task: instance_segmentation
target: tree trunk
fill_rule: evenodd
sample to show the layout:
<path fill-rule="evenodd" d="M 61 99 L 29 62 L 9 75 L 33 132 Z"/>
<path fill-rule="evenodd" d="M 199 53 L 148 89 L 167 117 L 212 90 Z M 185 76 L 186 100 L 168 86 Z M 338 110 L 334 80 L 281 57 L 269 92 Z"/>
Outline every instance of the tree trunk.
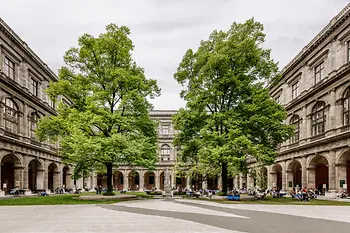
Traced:
<path fill-rule="evenodd" d="M 222 163 L 222 192 L 227 194 L 227 182 L 228 172 L 227 163 Z"/>
<path fill-rule="evenodd" d="M 107 191 L 108 193 L 113 192 L 113 168 L 112 163 L 106 163 L 107 173 Z"/>

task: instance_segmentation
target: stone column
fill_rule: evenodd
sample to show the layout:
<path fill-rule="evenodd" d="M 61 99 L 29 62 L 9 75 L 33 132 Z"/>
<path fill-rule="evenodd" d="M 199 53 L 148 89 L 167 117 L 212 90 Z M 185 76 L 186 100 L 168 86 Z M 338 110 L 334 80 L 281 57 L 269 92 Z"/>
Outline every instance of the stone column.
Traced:
<path fill-rule="evenodd" d="M 23 156 L 23 173 L 22 180 L 23 184 L 22 182 L 22 187 L 24 190 L 28 190 L 29 189 L 28 178 L 29 174 L 27 173 L 29 173 L 28 168 L 28 161 L 26 156 Z"/>
<path fill-rule="evenodd" d="M 61 184 L 60 181 L 61 180 L 60 177 L 60 171 L 54 171 L 53 174 L 53 188 L 54 190 L 62 185 L 59 184 Z M 68 185 L 69 183 L 69 181 L 68 180 L 71 180 L 69 179 L 67 179 L 67 181 Z M 68 188 L 67 186 L 66 188 Z"/>
<path fill-rule="evenodd" d="M 252 174 L 250 173 L 248 173 L 247 176 L 247 189 L 253 189 L 254 187 L 254 178 Z"/>
<path fill-rule="evenodd" d="M 282 189 L 285 190 L 287 189 L 287 183 L 286 168 L 286 163 L 285 161 L 281 163 L 280 164 L 282 168 L 281 174 L 282 176 Z"/>
<path fill-rule="evenodd" d="M 235 176 L 234 179 L 234 186 L 235 188 L 239 188 L 238 185 L 239 181 L 238 183 L 238 176 Z"/>
<path fill-rule="evenodd" d="M 336 155 L 335 150 L 333 150 L 328 153 L 330 153 L 329 160 L 329 167 L 328 165 L 329 171 L 329 191 L 334 192 L 336 191 L 336 178 L 335 165 Z"/>
<path fill-rule="evenodd" d="M 126 190 L 124 189 L 129 189 L 129 177 L 127 172 L 125 171 L 124 170 L 123 180 L 124 178 L 123 185 L 123 189 Z M 140 180 L 143 179 L 143 174 L 140 174 L 139 178 Z"/>
<path fill-rule="evenodd" d="M 347 180 L 347 169 L 346 164 L 336 164 L 335 166 L 336 174 L 336 178 L 337 176 L 336 182 L 337 192 L 341 192 L 343 189 L 344 188 L 340 186 L 340 180 L 345 180 L 346 183 L 350 181 Z"/>
<path fill-rule="evenodd" d="M 328 114 L 326 121 L 326 126 L 325 131 L 332 129 L 334 129 L 336 125 L 336 116 L 335 107 L 336 109 L 335 101 L 336 103 L 335 89 L 333 89 L 330 94 L 330 104 Z M 327 136 L 328 136 L 335 134 L 331 131 L 330 130 L 327 134 Z"/>
<path fill-rule="evenodd" d="M 307 186 L 304 187 L 311 188 L 317 188 L 315 183 L 316 181 L 315 172 L 315 168 L 311 167 L 308 167 L 307 170 L 307 177 L 308 179 Z M 320 191 L 322 191 L 321 189 Z"/>
<path fill-rule="evenodd" d="M 37 170 L 37 190 L 44 190 L 44 186 L 45 170 L 43 169 L 41 170 Z M 46 187 L 45 191 L 47 189 Z"/>
<path fill-rule="evenodd" d="M 307 164 L 307 157 L 302 157 L 301 160 L 302 177 L 302 188 L 305 187 L 309 187 L 308 183 L 308 179 Z"/>
<path fill-rule="evenodd" d="M 159 171 L 157 171 L 159 170 L 155 171 L 154 175 L 155 173 L 155 186 L 158 191 L 160 188 L 160 184 L 159 179 L 160 181 L 159 175 Z"/>
<path fill-rule="evenodd" d="M 171 177 L 172 189 L 173 187 L 177 188 L 176 185 L 177 187 L 176 182 L 176 175 L 174 170 L 172 170 L 171 173 Z"/>
<path fill-rule="evenodd" d="M 24 168 L 19 166 L 15 166 L 14 169 L 14 186 L 16 187 L 20 187 L 18 188 L 23 189 L 23 172 Z"/>
<path fill-rule="evenodd" d="M 293 171 L 291 170 L 286 170 L 286 184 L 287 182 L 286 188 L 289 192 L 292 191 L 295 186 L 294 182 L 293 181 Z M 289 183 L 292 182 L 292 187 L 289 187 Z"/>
<path fill-rule="evenodd" d="M 65 180 L 66 178 L 66 189 L 73 189 L 74 185 L 74 182 L 71 176 L 72 176 L 72 173 L 68 173 L 67 171 L 66 175 Z"/>
<path fill-rule="evenodd" d="M 205 190 L 208 188 L 207 182 L 207 178 L 205 178 L 202 183 L 202 189 Z"/>
<path fill-rule="evenodd" d="M 2 165 L 0 160 L 0 197 L 3 196 L 5 196 L 5 192 L 3 191 L 2 190 L 1 174 L 1 169 Z M 1 106 L 0 108 L 1 110 Z"/>
<path fill-rule="evenodd" d="M 139 181 L 139 191 L 143 191 L 145 186 L 144 181 L 144 173 L 141 169 L 140 171 L 139 174 L 140 172 Z"/>
<path fill-rule="evenodd" d="M 186 187 L 188 190 L 192 188 L 192 180 L 190 176 L 188 176 L 186 180 Z"/>

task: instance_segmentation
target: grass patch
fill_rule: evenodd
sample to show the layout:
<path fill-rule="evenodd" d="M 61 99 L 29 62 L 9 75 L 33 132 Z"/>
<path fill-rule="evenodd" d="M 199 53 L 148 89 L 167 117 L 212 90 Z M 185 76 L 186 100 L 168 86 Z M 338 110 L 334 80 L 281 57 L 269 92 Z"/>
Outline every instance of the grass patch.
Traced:
<path fill-rule="evenodd" d="M 79 196 L 84 195 L 96 195 L 95 193 L 89 192 L 85 192 L 81 194 L 67 194 L 47 196 L 42 196 L 20 197 L 15 197 L 0 199 L 0 206 L 23 205 L 68 205 L 89 204 L 112 204 L 123 201 L 121 200 L 82 200 L 78 199 Z M 143 192 L 128 192 L 125 194 L 135 195 L 141 198 L 151 199 L 154 197 Z M 119 195 L 120 193 L 115 194 Z"/>
<path fill-rule="evenodd" d="M 310 205 L 331 206 L 350 206 L 350 202 L 346 202 L 329 200 L 324 200 L 314 199 L 307 202 L 302 201 L 298 201 L 290 197 L 278 198 L 273 198 L 270 196 L 268 196 L 263 199 L 259 200 L 253 199 L 245 199 L 243 198 L 239 201 L 233 201 L 223 200 L 211 199 L 199 198 L 200 200 L 204 200 L 214 202 L 225 204 L 259 204 L 278 205 Z"/>

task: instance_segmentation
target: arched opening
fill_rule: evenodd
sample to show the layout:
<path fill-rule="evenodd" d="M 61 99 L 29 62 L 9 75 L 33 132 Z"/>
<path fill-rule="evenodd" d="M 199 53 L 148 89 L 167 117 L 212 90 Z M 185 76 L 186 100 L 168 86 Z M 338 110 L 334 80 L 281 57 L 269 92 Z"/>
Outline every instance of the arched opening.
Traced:
<path fill-rule="evenodd" d="M 135 171 L 131 171 L 129 174 L 128 178 L 129 182 L 129 189 L 132 190 L 139 190 L 139 184 L 140 180 L 139 173 Z"/>
<path fill-rule="evenodd" d="M 122 190 L 124 189 L 123 184 L 124 180 L 122 179 L 124 178 L 122 173 L 119 171 L 115 171 L 114 174 L 113 179 L 114 177 L 113 183 L 115 184 L 113 185 L 116 190 Z"/>
<path fill-rule="evenodd" d="M 30 121 L 29 125 L 30 135 L 31 139 L 37 139 L 36 133 L 37 125 L 37 124 L 39 120 L 39 115 L 37 113 L 33 112 L 29 117 L 29 123 Z"/>
<path fill-rule="evenodd" d="M 41 190 L 43 189 L 44 173 L 43 167 L 39 161 L 35 159 L 34 159 L 30 161 L 28 165 L 28 186 L 27 188 L 32 191 L 31 192 L 35 193 L 38 191 L 36 190 Z"/>
<path fill-rule="evenodd" d="M 107 186 L 107 176 L 104 174 L 98 174 L 97 177 L 97 185 L 98 187 L 102 187 L 106 188 Z"/>
<path fill-rule="evenodd" d="M 207 186 L 209 190 L 217 190 L 218 188 L 218 178 L 216 177 L 209 177 L 207 180 Z"/>
<path fill-rule="evenodd" d="M 150 190 L 154 189 L 156 185 L 155 184 L 155 174 L 152 172 L 147 172 L 144 177 L 144 183 L 146 190 Z"/>
<path fill-rule="evenodd" d="M 272 188 L 276 188 L 277 190 L 281 190 L 282 188 L 282 169 L 281 165 L 277 164 L 275 164 L 272 169 Z"/>
<path fill-rule="evenodd" d="M 5 101 L 5 114 L 4 116 L 5 130 L 12 133 L 17 134 L 18 130 L 19 122 L 19 110 L 17 105 L 13 99 L 9 98 L 5 98 L 4 103 Z"/>
<path fill-rule="evenodd" d="M 21 168 L 22 170 L 21 162 L 17 156 L 12 154 L 11 154 L 4 156 L 1 161 L 1 189 L 2 189 L 7 193 L 12 189 L 16 187 L 20 188 L 21 184 L 20 184 L 22 176 Z"/>
<path fill-rule="evenodd" d="M 55 189 L 59 188 L 59 173 L 60 173 L 56 164 L 52 163 L 51 163 L 48 168 L 48 189 L 54 192 Z"/>
<path fill-rule="evenodd" d="M 165 144 L 161 146 L 161 161 L 170 161 L 170 146 L 167 144 Z"/>
<path fill-rule="evenodd" d="M 328 190 L 329 186 L 329 174 L 328 163 L 327 159 L 323 156 L 317 155 L 319 156 L 314 157 L 310 162 L 309 177 L 309 184 L 312 188 L 312 186 L 317 189 L 323 193 Z M 324 186 L 326 186 L 325 190 Z"/>
<path fill-rule="evenodd" d="M 346 150 L 339 158 L 338 165 L 338 167 L 339 187 L 341 190 L 346 189 L 346 193 L 350 193 L 350 150 Z"/>
<path fill-rule="evenodd" d="M 294 160 L 289 164 L 287 171 L 288 187 L 288 189 L 292 189 L 296 187 L 302 188 L 302 169 L 300 161 Z"/>
<path fill-rule="evenodd" d="M 69 182 L 70 177 L 69 176 L 69 167 L 67 166 L 65 166 L 62 171 L 62 182 L 63 186 L 67 189 L 70 189 L 71 188 Z"/>

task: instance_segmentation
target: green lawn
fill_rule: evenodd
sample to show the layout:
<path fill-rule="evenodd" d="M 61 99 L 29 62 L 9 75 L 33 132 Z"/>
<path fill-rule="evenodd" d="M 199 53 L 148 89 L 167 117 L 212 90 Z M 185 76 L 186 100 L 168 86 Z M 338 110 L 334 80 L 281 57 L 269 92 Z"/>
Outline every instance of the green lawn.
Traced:
<path fill-rule="evenodd" d="M 120 200 L 81 200 L 77 198 L 81 195 L 97 195 L 93 193 L 83 193 L 81 194 L 69 194 L 57 195 L 42 197 L 37 196 L 29 197 L 17 197 L 0 199 L 0 206 L 19 205 L 66 205 L 87 204 L 112 204 L 122 201 Z M 133 195 L 137 195 L 138 197 L 145 198 L 153 198 L 153 196 L 148 195 L 142 192 L 127 192 L 127 194 Z"/>
<path fill-rule="evenodd" d="M 259 204 L 280 205 L 317 205 L 338 206 L 350 206 L 350 202 L 333 201 L 327 200 L 322 200 L 316 199 L 306 202 L 302 201 L 298 201 L 290 197 L 280 198 L 273 198 L 270 196 L 265 197 L 265 199 L 260 200 L 250 199 L 246 199 L 245 196 L 241 196 L 242 199 L 239 201 L 218 200 L 216 199 L 200 199 L 224 204 Z"/>

